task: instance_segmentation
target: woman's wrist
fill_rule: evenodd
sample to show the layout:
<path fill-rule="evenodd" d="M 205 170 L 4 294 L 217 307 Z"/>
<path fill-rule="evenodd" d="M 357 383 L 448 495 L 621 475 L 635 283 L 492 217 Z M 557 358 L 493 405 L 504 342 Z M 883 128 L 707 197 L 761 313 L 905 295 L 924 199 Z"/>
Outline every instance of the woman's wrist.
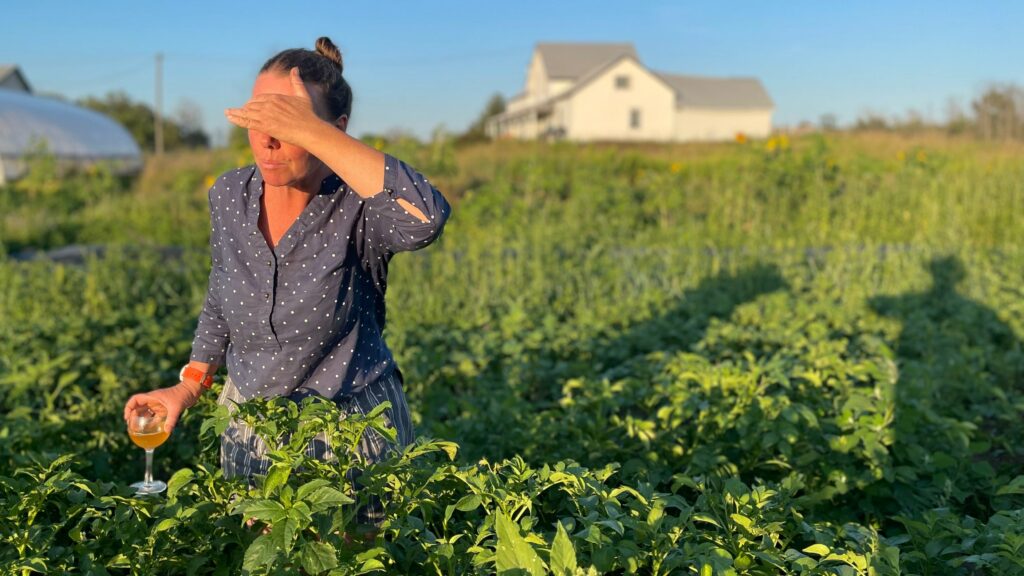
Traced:
<path fill-rule="evenodd" d="M 385 154 L 351 136 L 335 125 L 321 119 L 305 131 L 306 141 L 302 147 L 319 159 L 326 165 L 362 198 L 368 198 L 378 193 L 383 188 L 385 176 Z"/>
<path fill-rule="evenodd" d="M 183 380 L 177 385 L 180 387 L 189 395 L 190 399 L 189 406 L 194 405 L 202 394 L 204 388 L 197 382 L 189 380 Z"/>
<path fill-rule="evenodd" d="M 340 128 L 320 118 L 318 118 L 302 131 L 303 138 L 303 142 L 296 144 L 322 160 L 324 156 L 329 156 L 334 149 L 338 147 L 339 139 L 344 140 L 344 136 L 348 136 Z"/>

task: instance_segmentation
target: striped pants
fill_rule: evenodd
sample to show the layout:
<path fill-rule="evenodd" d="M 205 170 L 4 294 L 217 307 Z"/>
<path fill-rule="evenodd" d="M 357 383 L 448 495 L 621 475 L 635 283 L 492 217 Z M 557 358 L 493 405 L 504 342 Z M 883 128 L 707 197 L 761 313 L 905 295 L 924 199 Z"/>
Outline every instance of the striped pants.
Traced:
<path fill-rule="evenodd" d="M 397 367 L 389 375 L 366 387 L 354 396 L 334 398 L 343 415 L 353 413 L 366 414 L 379 404 L 386 400 L 391 402 L 391 407 L 383 412 L 388 425 L 397 429 L 397 446 L 391 443 L 375 430 L 367 428 L 358 446 L 358 452 L 368 462 L 376 462 L 388 456 L 389 451 L 411 444 L 414 439 L 413 426 L 403 388 L 403 378 Z M 267 474 L 271 461 L 265 456 L 267 448 L 262 439 L 254 433 L 247 424 L 233 418 L 221 437 L 220 463 L 225 478 L 244 477 L 250 488 L 255 487 L 254 474 Z M 372 495 L 368 505 L 358 509 L 357 518 L 359 523 L 379 526 L 384 516 L 383 504 L 378 496 Z M 307 456 L 330 462 L 336 459 L 329 440 L 322 431 L 310 443 L 306 451 Z M 229 413 L 234 413 L 236 403 L 244 402 L 240 392 L 228 376 L 217 402 L 228 407 Z M 362 487 L 356 480 L 361 471 L 351 468 L 346 475 L 357 489 Z M 301 394 L 291 397 L 298 402 Z"/>

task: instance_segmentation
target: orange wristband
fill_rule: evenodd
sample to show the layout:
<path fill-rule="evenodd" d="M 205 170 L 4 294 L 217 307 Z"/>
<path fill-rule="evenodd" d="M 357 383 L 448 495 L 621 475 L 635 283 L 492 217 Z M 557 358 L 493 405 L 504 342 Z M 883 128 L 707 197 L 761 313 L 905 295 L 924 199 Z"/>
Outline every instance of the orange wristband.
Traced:
<path fill-rule="evenodd" d="M 190 365 L 185 365 L 179 374 L 179 380 L 183 381 L 188 380 L 198 382 L 203 389 L 208 389 L 212 386 L 213 380 L 213 374 L 208 374 Z"/>

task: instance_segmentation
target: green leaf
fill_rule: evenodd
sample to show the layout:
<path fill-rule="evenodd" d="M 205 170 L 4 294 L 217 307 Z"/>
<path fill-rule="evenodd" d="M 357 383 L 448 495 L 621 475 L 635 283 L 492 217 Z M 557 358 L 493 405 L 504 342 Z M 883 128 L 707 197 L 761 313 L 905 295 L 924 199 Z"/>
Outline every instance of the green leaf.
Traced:
<path fill-rule="evenodd" d="M 609 528 L 616 532 L 620 536 L 624 536 L 625 529 L 622 523 L 616 520 L 603 520 L 595 522 L 595 524 L 601 525 Z"/>
<path fill-rule="evenodd" d="M 731 496 L 738 499 L 749 493 L 749 488 L 741 481 L 737 478 L 731 477 L 725 480 L 724 485 L 725 492 Z"/>
<path fill-rule="evenodd" d="M 291 473 L 291 467 L 289 464 L 275 463 L 270 468 L 264 482 L 263 489 L 263 493 L 264 497 L 269 497 L 277 487 L 285 484 Z"/>
<path fill-rule="evenodd" d="M 179 524 L 179 520 L 175 518 L 166 518 L 161 521 L 154 527 L 153 532 L 158 533 L 169 529 Z"/>
<path fill-rule="evenodd" d="M 305 544 L 302 548 L 300 555 L 300 561 L 303 568 L 308 574 L 318 574 L 337 567 L 338 563 L 336 550 L 329 543 L 312 541 Z"/>
<path fill-rule="evenodd" d="M 212 428 L 217 436 L 222 435 L 229 425 L 231 418 L 227 405 L 218 405 L 211 416 L 205 419 L 200 428 L 200 435 L 204 435 L 207 431 Z"/>
<path fill-rule="evenodd" d="M 269 535 L 261 535 L 255 539 L 245 552 L 243 563 L 243 569 L 251 572 L 268 565 L 273 562 L 277 554 L 277 549 Z"/>
<path fill-rule="evenodd" d="M 247 516 L 272 523 L 286 516 L 286 512 L 283 506 L 278 502 L 263 499 L 244 502 L 239 506 L 239 510 Z"/>
<path fill-rule="evenodd" d="M 455 504 L 446 506 L 444 520 L 445 524 L 449 521 L 454 511 L 457 510 L 468 512 L 476 509 L 481 503 L 481 497 L 477 494 L 471 494 L 463 497 Z"/>
<path fill-rule="evenodd" d="M 179 491 L 193 480 L 195 475 L 191 469 L 187 468 L 183 468 L 174 473 L 167 483 L 167 498 L 173 500 L 176 498 Z"/>
<path fill-rule="evenodd" d="M 481 504 L 481 497 L 477 494 L 472 494 L 463 497 L 455 504 L 455 508 L 460 511 L 467 512 L 474 510 Z"/>
<path fill-rule="evenodd" d="M 346 504 L 354 503 L 354 500 L 338 490 L 329 486 L 322 486 L 317 488 L 307 495 L 303 500 L 309 504 L 312 513 L 316 513 Z"/>
<path fill-rule="evenodd" d="M 360 566 L 359 571 L 355 574 L 363 574 L 367 573 L 386 569 L 386 566 L 379 560 L 375 559 L 371 559 L 366 561 Z"/>
<path fill-rule="evenodd" d="M 695 521 L 703 522 L 711 524 L 717 527 L 721 528 L 720 523 L 712 517 L 706 514 L 700 513 L 692 514 L 691 518 Z"/>
<path fill-rule="evenodd" d="M 551 571 L 555 574 L 562 576 L 572 576 L 576 574 L 577 566 L 577 561 L 574 547 L 562 523 L 558 522 L 556 528 L 556 533 L 552 544 L 550 556 Z"/>
<path fill-rule="evenodd" d="M 1024 475 L 1016 477 L 1008 484 L 999 488 L 996 492 L 997 496 L 1024 494 Z"/>
<path fill-rule="evenodd" d="M 437 447 L 444 451 L 451 461 L 455 460 L 459 446 L 456 443 L 448 441 L 436 441 L 435 444 Z"/>
<path fill-rule="evenodd" d="M 298 523 L 295 518 L 287 517 L 276 522 L 273 526 L 269 535 L 268 535 L 276 549 L 289 555 L 294 544 L 295 537 L 298 527 Z"/>
<path fill-rule="evenodd" d="M 518 525 L 502 512 L 496 512 L 495 518 L 497 536 L 496 557 L 496 567 L 499 575 L 505 574 L 506 572 L 524 570 L 533 576 L 543 576 L 546 568 L 540 558 L 530 545 L 520 534 Z"/>
<path fill-rule="evenodd" d="M 32 571 L 44 574 L 48 572 L 45 558 L 39 557 L 35 558 L 21 560 L 18 564 L 12 566 L 13 570 L 24 572 L 31 570 Z"/>
<path fill-rule="evenodd" d="M 386 400 L 379 404 L 374 407 L 370 412 L 365 414 L 364 418 L 367 420 L 370 420 L 382 414 L 387 409 L 391 408 L 391 402 Z"/>
<path fill-rule="evenodd" d="M 809 546 L 801 551 L 808 554 L 813 554 L 821 557 L 826 556 L 830 553 L 829 547 L 823 544 L 818 543 Z"/>
<path fill-rule="evenodd" d="M 127 568 L 131 567 L 132 563 L 128 556 L 122 553 L 110 559 L 106 564 L 106 568 Z"/>
<path fill-rule="evenodd" d="M 744 529 L 748 532 L 752 532 L 753 523 L 750 518 L 738 513 L 735 513 L 730 515 L 731 520 Z"/>
<path fill-rule="evenodd" d="M 332 485 L 328 480 L 323 479 L 315 479 L 298 488 L 296 495 L 297 500 L 304 500 L 308 494 L 320 487 Z"/>

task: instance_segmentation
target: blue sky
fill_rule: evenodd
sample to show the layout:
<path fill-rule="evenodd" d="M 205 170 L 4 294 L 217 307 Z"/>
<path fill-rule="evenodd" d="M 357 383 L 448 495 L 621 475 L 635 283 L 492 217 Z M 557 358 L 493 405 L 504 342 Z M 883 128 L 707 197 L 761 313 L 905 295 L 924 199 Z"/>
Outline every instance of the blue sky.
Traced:
<path fill-rule="evenodd" d="M 533 46 L 538 41 L 633 42 L 646 66 L 669 73 L 759 77 L 776 103 L 775 125 L 789 125 L 833 112 L 843 124 L 868 111 L 899 116 L 913 108 L 932 118 L 943 118 L 951 97 L 967 108 L 971 99 L 990 82 L 1024 82 L 1024 38 L 1018 26 L 1024 19 L 1024 3 L 1005 1 L 914 1 L 666 2 L 530 2 L 407 1 L 377 2 L 153 2 L 58 2 L 38 0 L 8 3 L 3 9 L 0 62 L 19 64 L 36 91 L 61 93 L 72 98 L 122 89 L 135 99 L 153 103 L 154 53 L 164 53 L 164 110 L 172 115 L 184 99 L 200 106 L 207 130 L 217 139 L 229 129 L 221 110 L 246 102 L 256 71 L 268 57 L 285 48 L 312 47 L 318 35 L 328 35 L 344 52 L 346 76 L 356 92 L 350 131 L 355 134 L 401 128 L 425 137 L 438 125 L 461 131 L 477 116 L 490 95 L 498 91 L 507 97 L 520 91 Z"/>

